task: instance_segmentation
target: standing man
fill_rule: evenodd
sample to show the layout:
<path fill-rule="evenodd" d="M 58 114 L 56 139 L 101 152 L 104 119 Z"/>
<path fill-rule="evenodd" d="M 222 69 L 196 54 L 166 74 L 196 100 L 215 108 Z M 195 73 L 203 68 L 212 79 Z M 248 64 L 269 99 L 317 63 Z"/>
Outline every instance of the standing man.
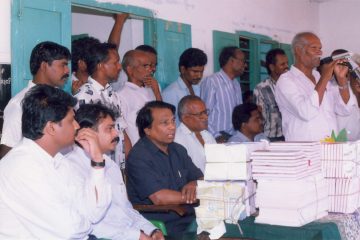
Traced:
<path fill-rule="evenodd" d="M 162 93 L 164 101 L 169 103 L 177 107 L 182 98 L 188 95 L 200 96 L 200 82 L 203 76 L 204 69 L 207 62 L 207 57 L 205 53 L 201 50 L 196 48 L 189 48 L 184 51 L 181 55 L 179 61 L 179 69 L 180 75 L 177 80 L 164 89 Z M 177 119 L 177 125 L 179 124 L 178 117 Z"/>
<path fill-rule="evenodd" d="M 87 103 L 101 103 L 107 106 L 116 113 L 116 126 L 119 133 L 120 140 L 115 151 L 114 161 L 123 169 L 126 156 L 131 147 L 130 141 L 125 131 L 127 125 L 123 117 L 121 106 L 121 102 L 117 94 L 113 90 L 109 83 L 117 80 L 121 67 L 120 61 L 116 45 L 108 43 L 94 45 L 89 54 L 89 56 L 86 60 L 87 69 L 90 76 L 87 83 L 83 85 L 75 96 L 78 100 L 79 105 Z"/>
<path fill-rule="evenodd" d="M 322 66 L 322 72 L 321 76 L 314 68 L 319 66 L 322 53 L 321 49 L 322 47 L 320 40 L 316 35 L 310 32 L 297 33 L 292 42 L 292 47 L 295 58 L 295 63 L 288 72 L 281 75 L 276 85 L 275 91 L 275 95 L 282 117 L 282 129 L 286 141 L 318 141 L 330 135 L 333 129 L 337 134 L 338 130 L 336 115 L 349 115 L 355 103 L 354 95 L 350 95 L 347 79 L 348 67 L 339 64 L 342 60 L 338 60 Z M 334 73 L 337 80 L 337 85 L 328 84 Z"/>
<path fill-rule="evenodd" d="M 121 101 L 123 105 L 123 114 L 128 126 L 126 131 L 131 141 L 132 145 L 135 145 L 139 138 L 138 130 L 136 126 L 136 117 L 138 112 L 147 102 L 156 100 L 161 101 L 161 96 L 158 82 L 152 77 L 153 70 L 151 66 L 151 62 L 147 53 L 137 50 L 129 50 L 124 56 L 122 64 L 124 70 L 128 77 L 128 81 L 126 82 L 124 87 L 120 90 L 119 95 Z"/>
<path fill-rule="evenodd" d="M 146 104 L 139 112 L 136 121 L 141 139 L 135 144 L 130 153 L 126 165 L 127 175 L 128 179 L 127 184 L 128 193 L 130 201 L 134 204 L 162 205 L 175 204 L 186 204 L 188 213 L 182 217 L 173 212 L 163 213 L 143 213 L 144 217 L 148 219 L 155 219 L 163 221 L 170 236 L 176 236 L 185 231 L 191 222 L 195 220 L 195 213 L 192 205 L 196 200 L 196 181 L 204 176 L 202 172 L 194 165 L 183 146 L 174 142 L 175 132 L 176 128 L 174 115 L 175 109 L 174 105 L 159 101 L 154 101 Z"/>
<path fill-rule="evenodd" d="M 66 82 L 69 76 L 69 71 L 68 62 L 71 58 L 70 51 L 65 47 L 53 42 L 46 41 L 38 44 L 33 48 L 30 58 L 30 70 L 34 80 L 28 82 L 28 86 L 11 99 L 5 108 L 4 113 L 4 121 L 3 125 L 0 149 L 0 158 L 2 157 L 21 140 L 22 136 L 21 129 L 21 119 L 22 113 L 21 102 L 29 89 L 37 84 L 46 84 L 55 87 L 62 88 Z"/>
<path fill-rule="evenodd" d="M 184 146 L 196 167 L 198 167 L 204 174 L 206 160 L 205 155 L 204 144 L 213 144 L 217 142 L 212 135 L 207 131 L 208 125 L 208 119 L 209 111 L 200 97 L 196 96 L 188 95 L 181 99 L 178 105 L 178 116 L 181 122 L 178 128 L 177 128 L 174 141 Z"/>
<path fill-rule="evenodd" d="M 92 229 L 92 223 L 98 222 L 103 216 L 111 201 L 111 188 L 104 178 L 103 158 L 99 150 L 97 138 L 86 129 L 78 130 L 79 126 L 74 117 L 75 98 L 61 90 L 47 85 L 39 84 L 29 90 L 22 103 L 22 123 L 21 130 L 24 137 L 21 142 L 10 151 L 0 162 L 0 239 L 85 239 Z M 82 146 L 92 160 L 89 173 L 86 179 L 78 179 L 74 173 L 72 166 L 66 161 L 60 151 L 74 144 L 75 139 Z"/>
<path fill-rule="evenodd" d="M 222 49 L 219 57 L 219 61 L 221 69 L 220 71 L 204 79 L 201 84 L 201 97 L 204 101 L 208 109 L 210 109 L 209 120 L 209 130 L 213 135 L 218 143 L 226 142 L 228 139 L 234 132 L 231 121 L 232 112 L 234 107 L 242 103 L 242 93 L 239 81 L 236 78 L 242 75 L 247 65 L 246 62 L 244 53 L 237 47 L 226 47 Z"/>
<path fill-rule="evenodd" d="M 151 239 L 164 240 L 162 233 L 158 230 L 147 220 L 138 213 L 132 206 L 128 199 L 126 190 L 119 167 L 105 154 L 115 150 L 118 140 L 118 133 L 115 127 L 115 115 L 113 111 L 101 104 L 82 104 L 75 114 L 75 119 L 79 124 L 81 129 L 86 128 L 98 138 L 100 150 L 105 161 L 105 177 L 107 181 L 111 186 L 112 192 L 112 200 L 110 205 L 105 214 L 104 218 L 100 221 L 93 224 L 93 229 L 92 234 L 100 238 L 129 240 L 140 239 Z M 66 160 L 73 165 L 75 171 L 79 177 L 86 179 L 91 173 L 91 159 L 83 148 L 74 145 L 72 151 L 66 155 Z"/>
<path fill-rule="evenodd" d="M 276 83 L 280 76 L 280 75 L 289 70 L 288 63 L 288 59 L 283 49 L 276 48 L 269 51 L 266 56 L 266 66 L 269 77 L 257 85 L 254 90 L 255 103 L 260 106 L 263 118 L 265 122 L 264 127 L 264 134 L 268 137 L 270 141 L 283 141 L 285 140 L 282 133 L 282 123 L 281 114 L 278 106 L 275 99 L 275 89 Z"/>

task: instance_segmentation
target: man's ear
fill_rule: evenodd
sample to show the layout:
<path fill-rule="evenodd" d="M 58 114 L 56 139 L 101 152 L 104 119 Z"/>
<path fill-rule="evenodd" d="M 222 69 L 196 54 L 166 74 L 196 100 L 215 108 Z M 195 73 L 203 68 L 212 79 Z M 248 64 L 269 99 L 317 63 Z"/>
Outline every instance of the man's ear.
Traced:
<path fill-rule="evenodd" d="M 86 71 L 87 70 L 87 66 L 84 60 L 79 59 L 77 65 L 78 63 L 78 69 L 83 70 L 81 71 Z"/>
<path fill-rule="evenodd" d="M 45 126 L 43 130 L 44 135 L 47 135 L 54 136 L 56 132 L 56 128 L 55 124 L 57 124 L 57 123 L 49 121 L 48 121 Z"/>
<path fill-rule="evenodd" d="M 273 64 L 269 64 L 270 71 L 273 72 L 275 69 L 275 65 Z"/>
<path fill-rule="evenodd" d="M 44 61 L 42 61 L 40 65 L 39 70 L 44 71 L 45 71 L 48 66 L 48 65 L 49 64 Z"/>
<path fill-rule="evenodd" d="M 144 131 L 146 135 L 149 135 L 150 134 L 150 130 L 152 129 L 148 128 L 144 128 Z"/>
<path fill-rule="evenodd" d="M 180 72 L 182 75 L 185 71 L 187 69 L 183 66 L 180 66 Z"/>

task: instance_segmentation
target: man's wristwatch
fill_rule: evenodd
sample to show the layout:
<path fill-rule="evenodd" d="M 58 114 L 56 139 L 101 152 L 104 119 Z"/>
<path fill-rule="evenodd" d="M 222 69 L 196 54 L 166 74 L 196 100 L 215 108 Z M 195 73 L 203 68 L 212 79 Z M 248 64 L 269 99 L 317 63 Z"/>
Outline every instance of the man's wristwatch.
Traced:
<path fill-rule="evenodd" d="M 92 160 L 91 161 L 91 166 L 94 167 L 105 167 L 105 161 L 104 158 L 102 162 L 96 162 Z"/>

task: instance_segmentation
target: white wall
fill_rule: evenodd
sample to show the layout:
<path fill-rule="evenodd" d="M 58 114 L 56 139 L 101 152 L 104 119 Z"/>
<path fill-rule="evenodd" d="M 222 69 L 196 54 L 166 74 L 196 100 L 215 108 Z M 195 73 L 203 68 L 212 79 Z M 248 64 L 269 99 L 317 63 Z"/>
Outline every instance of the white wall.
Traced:
<path fill-rule="evenodd" d="M 334 50 L 340 48 L 346 49 L 356 53 L 360 53 L 360 0 L 339 0 L 337 1 L 331 1 L 320 4 L 319 13 L 320 24 L 319 27 L 324 50 L 324 53 L 329 54 Z"/>
<path fill-rule="evenodd" d="M 11 32 L 10 31 L 10 25 L 11 5 L 11 0 L 1 0 L 0 7 L 0 59 L 0 63 L 9 63 L 11 62 L 10 39 Z"/>
<path fill-rule="evenodd" d="M 91 15 L 87 14 L 79 13 L 72 13 L 72 34 L 79 34 L 86 33 L 93 37 L 98 38 L 102 42 L 107 41 L 112 28 L 114 23 L 114 19 L 110 16 Z M 125 22 L 121 36 L 120 44 L 119 53 L 122 58 L 126 51 L 133 49 L 139 45 L 143 44 L 144 40 L 143 31 L 143 20 L 131 19 Z"/>
<path fill-rule="evenodd" d="M 319 4 L 309 0 L 185 0 L 97 0 L 132 5 L 152 9 L 159 18 L 191 24 L 192 28 L 192 46 L 203 49 L 208 54 L 210 63 L 213 61 L 212 50 L 212 30 L 218 30 L 232 32 L 239 30 L 245 30 L 270 36 L 279 41 L 289 43 L 296 32 L 310 30 L 318 33 L 322 40 L 325 54 L 329 54 L 335 48 L 345 48 L 360 53 L 360 47 L 357 40 L 360 36 L 359 25 L 359 18 L 360 0 L 336 0 L 326 1 Z M 10 63 L 10 10 L 11 0 L 0 0 L 0 62 Z M 101 33 L 98 37 L 108 36 L 109 29 L 104 29 L 104 33 Z M 212 63 L 208 65 L 206 70 L 207 74 L 212 71 Z M 125 27 L 123 36 L 129 36 Z M 128 43 L 130 41 L 124 40 L 121 45 Z M 132 31 L 131 36 L 137 31 Z"/>

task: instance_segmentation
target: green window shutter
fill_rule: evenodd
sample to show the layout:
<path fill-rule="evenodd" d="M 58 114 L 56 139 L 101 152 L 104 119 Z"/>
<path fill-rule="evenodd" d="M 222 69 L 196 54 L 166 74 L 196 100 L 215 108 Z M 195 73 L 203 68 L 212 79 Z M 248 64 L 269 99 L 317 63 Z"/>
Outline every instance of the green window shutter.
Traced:
<path fill-rule="evenodd" d="M 267 78 L 268 78 L 268 73 L 266 67 L 266 54 L 272 49 L 277 48 L 279 47 L 279 43 L 275 41 L 271 40 L 268 39 L 268 37 L 264 38 L 265 37 L 260 37 L 259 42 L 260 46 L 259 47 L 259 57 L 260 61 L 259 62 L 260 66 L 259 71 L 260 76 L 259 81 L 261 81 Z M 252 87 L 254 88 L 257 84 L 258 82 Z"/>
<path fill-rule="evenodd" d="M 291 46 L 290 44 L 281 43 L 280 46 L 280 48 L 284 50 L 288 58 L 288 61 L 289 67 L 294 64 L 294 58 Z"/>
<path fill-rule="evenodd" d="M 154 19 L 154 25 L 155 31 L 153 43 L 158 53 L 158 65 L 156 74 L 156 78 L 163 89 L 176 80 L 179 75 L 178 62 L 179 58 L 183 51 L 192 46 L 191 41 L 191 25 L 176 22 L 172 22 L 160 19 Z M 148 28 L 149 30 L 150 25 L 145 25 L 145 34 Z M 150 40 L 145 40 L 148 42 Z"/>
<path fill-rule="evenodd" d="M 213 44 L 214 64 L 214 72 L 216 72 L 220 70 L 219 61 L 218 59 L 222 48 L 229 46 L 239 46 L 239 41 L 237 35 L 237 34 L 225 32 L 217 31 L 213 31 Z"/>
<path fill-rule="evenodd" d="M 12 1 L 11 24 L 12 54 L 12 65 L 11 63 L 12 80 L 11 90 L 13 96 L 27 86 L 29 80 L 33 78 L 30 72 L 29 61 L 31 52 L 34 46 L 40 42 L 45 41 L 53 41 L 70 48 L 71 44 L 71 16 L 71 5 L 70 0 L 66 1 L 52 0 L 21 0 L 17 1 Z M 64 88 L 65 90 L 70 91 L 71 87 L 71 81 L 68 81 Z"/>

